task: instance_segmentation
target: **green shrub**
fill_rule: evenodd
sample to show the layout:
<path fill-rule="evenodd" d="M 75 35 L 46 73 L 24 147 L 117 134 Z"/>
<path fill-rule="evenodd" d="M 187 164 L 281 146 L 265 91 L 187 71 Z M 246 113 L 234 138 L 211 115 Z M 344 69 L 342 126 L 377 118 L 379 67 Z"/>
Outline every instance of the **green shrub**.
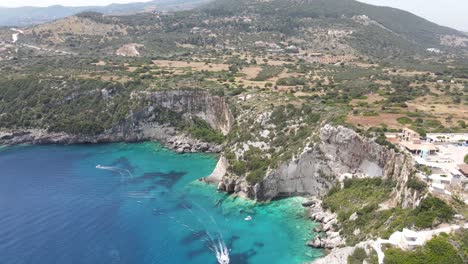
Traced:
<path fill-rule="evenodd" d="M 254 79 L 251 80 L 256 81 L 265 81 L 271 78 L 276 76 L 281 73 L 284 69 L 282 66 L 275 66 L 269 65 L 266 65 L 262 66 L 262 69 Z"/>
<path fill-rule="evenodd" d="M 200 139 L 207 142 L 213 142 L 219 144 L 220 144 L 224 141 L 224 137 L 222 133 L 218 130 L 214 130 L 207 122 L 200 118 L 196 117 L 194 117 L 192 122 L 188 125 L 188 132 L 194 137 L 198 139 Z"/>
<path fill-rule="evenodd" d="M 453 209 L 442 200 L 436 197 L 431 196 L 423 200 L 418 207 L 414 210 L 413 214 L 415 217 L 415 225 L 420 228 L 431 228 L 436 220 L 444 221 L 446 222 L 452 220 L 455 213 L 454 209 Z"/>
<path fill-rule="evenodd" d="M 241 176 L 245 173 L 247 169 L 246 168 L 246 163 L 243 161 L 235 161 L 231 166 L 232 171 L 236 174 Z"/>
<path fill-rule="evenodd" d="M 427 185 L 426 183 L 420 180 L 414 176 L 411 176 L 407 183 L 407 187 L 421 192 L 422 191 L 424 191 L 426 189 Z"/>
<path fill-rule="evenodd" d="M 405 125 L 407 124 L 411 124 L 413 122 L 412 119 L 411 119 L 407 117 L 401 117 L 397 119 L 398 123 Z"/>
<path fill-rule="evenodd" d="M 247 175 L 246 180 L 247 180 L 249 184 L 254 185 L 262 181 L 265 175 L 265 171 L 259 169 L 259 170 L 252 171 Z"/>
<path fill-rule="evenodd" d="M 284 78 L 280 78 L 276 83 L 277 85 L 286 86 L 290 86 L 305 85 L 307 84 L 307 80 L 303 78 L 290 77 L 286 77 Z"/>
<path fill-rule="evenodd" d="M 354 250 L 354 252 L 349 257 L 348 255 L 347 263 L 350 264 L 362 264 L 365 259 L 367 258 L 367 254 L 365 250 L 365 249 L 359 247 Z"/>
<path fill-rule="evenodd" d="M 404 251 L 400 249 L 394 248 L 387 249 L 385 252 L 385 256 L 384 263 L 387 264 L 443 264 L 447 263 L 456 264 L 462 264 L 463 262 L 456 249 L 448 242 L 447 236 L 441 235 L 429 240 L 423 248 L 419 248 L 414 251 Z"/>

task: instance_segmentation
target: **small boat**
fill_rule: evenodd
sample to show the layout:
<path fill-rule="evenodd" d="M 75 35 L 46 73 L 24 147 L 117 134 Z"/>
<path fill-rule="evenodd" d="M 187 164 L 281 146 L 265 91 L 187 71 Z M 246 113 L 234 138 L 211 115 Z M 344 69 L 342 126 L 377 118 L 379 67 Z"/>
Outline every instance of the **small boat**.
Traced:
<path fill-rule="evenodd" d="M 243 219 L 246 221 L 251 221 L 252 219 L 252 217 L 250 215 L 246 217 Z"/>

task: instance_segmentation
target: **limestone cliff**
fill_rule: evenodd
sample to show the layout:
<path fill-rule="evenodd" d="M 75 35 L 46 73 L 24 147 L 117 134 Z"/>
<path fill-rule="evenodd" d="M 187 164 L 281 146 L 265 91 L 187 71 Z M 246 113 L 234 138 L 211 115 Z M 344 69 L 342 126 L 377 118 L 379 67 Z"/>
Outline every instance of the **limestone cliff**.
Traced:
<path fill-rule="evenodd" d="M 165 108 L 188 117 L 194 115 L 204 120 L 208 123 L 215 129 L 219 129 L 226 135 L 231 129 L 233 118 L 225 98 L 217 96 L 214 96 L 205 91 L 199 90 L 168 90 L 166 91 L 160 91 L 151 93 L 149 97 L 151 102 L 155 105 Z"/>
<path fill-rule="evenodd" d="M 326 125 L 320 131 L 320 140 L 311 147 L 306 147 L 298 157 L 281 165 L 276 169 L 267 174 L 263 181 L 251 187 L 241 178 L 226 176 L 223 180 L 225 186 L 236 184 L 230 189 L 258 200 L 270 200 L 277 197 L 297 195 L 323 196 L 335 182 L 342 180 L 346 177 L 380 177 L 393 180 L 397 183 L 397 187 L 392 194 L 386 206 L 393 207 L 400 203 L 404 208 L 416 205 L 420 198 L 418 193 L 406 187 L 406 182 L 414 171 L 412 158 L 402 153 L 398 153 L 378 144 L 372 139 L 361 136 L 352 130 L 341 126 L 337 127 Z"/>
<path fill-rule="evenodd" d="M 160 91 L 146 94 L 146 105 L 141 107 L 140 111 L 129 114 L 128 118 L 119 124 L 97 135 L 73 135 L 65 133 L 51 133 L 44 129 L 38 129 L 34 128 L 20 131 L 0 131 L 0 144 L 8 145 L 25 143 L 44 144 L 57 143 L 62 144 L 85 143 L 95 143 L 118 142 L 122 141 L 129 142 L 152 140 L 161 142 L 181 152 L 205 151 L 212 152 L 218 152 L 222 149 L 218 146 L 190 138 L 186 135 L 177 135 L 177 128 L 167 122 L 161 122 L 161 110 L 168 110 L 182 118 L 188 119 L 195 116 L 203 119 L 215 129 L 219 129 L 226 134 L 231 129 L 232 117 L 227 103 L 223 97 L 214 96 L 205 91 L 193 90 L 172 90 L 170 91 Z"/>

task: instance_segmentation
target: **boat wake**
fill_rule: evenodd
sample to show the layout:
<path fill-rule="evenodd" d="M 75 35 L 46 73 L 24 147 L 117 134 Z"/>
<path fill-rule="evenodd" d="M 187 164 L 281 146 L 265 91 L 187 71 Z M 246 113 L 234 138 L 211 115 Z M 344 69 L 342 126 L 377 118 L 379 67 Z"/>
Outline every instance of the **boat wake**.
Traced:
<path fill-rule="evenodd" d="M 214 253 L 216 257 L 218 264 L 230 264 L 230 255 L 229 257 L 230 249 L 226 245 L 223 238 L 222 234 L 218 225 L 214 218 L 206 211 L 206 209 L 197 204 L 193 202 L 195 206 L 199 209 L 196 214 L 191 208 L 184 204 L 181 205 L 196 219 L 199 224 L 203 226 L 204 231 L 203 232 L 204 236 L 201 238 L 199 240 L 207 245 L 208 249 Z M 157 209 L 153 210 L 161 215 L 166 215 L 172 221 L 187 229 L 194 234 L 197 234 L 197 231 L 189 225 L 184 223 L 177 218 L 173 216 L 169 216 Z M 216 229 L 215 231 L 209 232 L 207 224 Z M 202 215 L 206 217 L 206 218 L 201 217 L 199 213 L 200 211 Z"/>
<path fill-rule="evenodd" d="M 107 166 L 97 165 L 96 168 L 98 169 L 111 171 L 119 173 L 121 177 L 121 180 L 125 180 L 123 179 L 128 178 L 132 179 L 134 178 L 132 173 L 129 170 L 116 167 Z"/>

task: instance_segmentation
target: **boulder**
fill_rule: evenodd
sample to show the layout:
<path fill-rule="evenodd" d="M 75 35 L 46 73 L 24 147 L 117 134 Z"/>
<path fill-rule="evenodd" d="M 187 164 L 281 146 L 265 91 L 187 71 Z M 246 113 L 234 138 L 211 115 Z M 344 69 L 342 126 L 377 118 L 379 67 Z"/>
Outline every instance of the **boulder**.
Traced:
<path fill-rule="evenodd" d="M 316 202 L 313 200 L 309 200 L 302 202 L 302 206 L 307 207 L 309 207 L 315 204 Z"/>
<path fill-rule="evenodd" d="M 221 183 L 220 181 L 217 187 L 217 190 L 221 191 L 225 191 L 226 190 L 226 186 L 225 186 L 224 182 L 221 181 Z"/>
<path fill-rule="evenodd" d="M 335 219 L 331 221 L 330 221 L 327 223 L 323 225 L 323 231 L 326 232 L 332 230 L 334 230 L 333 225 L 337 223 L 336 219 Z"/>
<path fill-rule="evenodd" d="M 339 238 L 340 236 L 339 232 L 327 231 L 329 232 L 326 232 L 327 236 L 327 239 L 333 239 L 338 237 Z"/>
<path fill-rule="evenodd" d="M 324 247 L 328 249 L 332 249 L 337 247 L 343 244 L 341 237 L 337 236 L 339 237 L 330 238 L 332 239 L 327 238 L 324 242 Z"/>
<path fill-rule="evenodd" d="M 317 248 L 321 248 L 323 244 L 322 239 L 321 240 L 320 236 L 316 236 L 314 239 L 307 242 L 307 246 Z"/>
<path fill-rule="evenodd" d="M 323 212 L 320 212 L 316 214 L 315 219 L 317 221 L 322 222 L 325 217 L 325 216 Z"/>
<path fill-rule="evenodd" d="M 327 223 L 335 219 L 336 219 L 336 215 L 334 214 L 330 214 L 326 215 L 323 219 L 322 222 L 326 224 Z"/>
<path fill-rule="evenodd" d="M 355 221 L 358 217 L 358 216 L 356 212 L 355 212 L 350 216 L 349 220 L 351 221 Z"/>

